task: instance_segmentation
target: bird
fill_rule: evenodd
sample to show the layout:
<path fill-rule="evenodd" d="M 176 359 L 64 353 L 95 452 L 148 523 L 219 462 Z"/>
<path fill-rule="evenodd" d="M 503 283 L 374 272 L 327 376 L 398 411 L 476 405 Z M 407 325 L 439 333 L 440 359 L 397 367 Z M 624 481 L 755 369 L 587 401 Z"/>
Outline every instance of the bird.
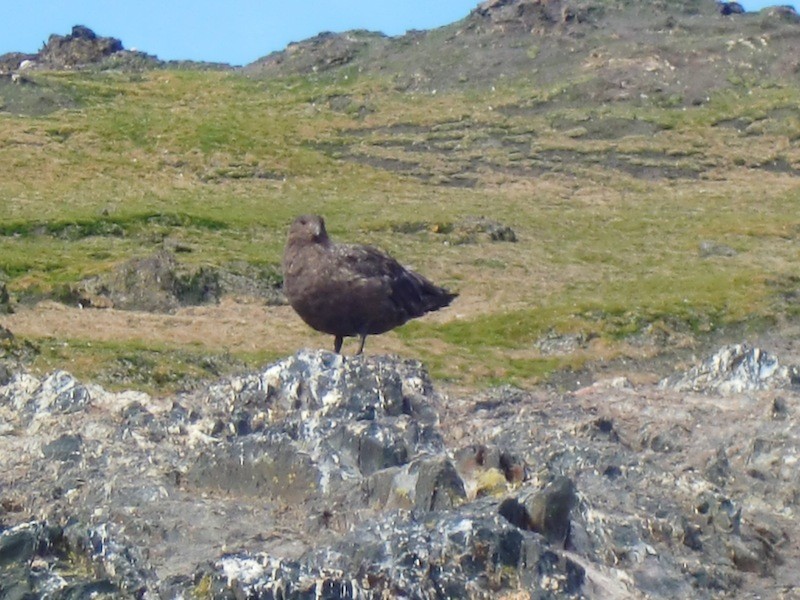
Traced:
<path fill-rule="evenodd" d="M 301 215 L 294 220 L 290 227 L 282 261 L 284 293 L 293 309 L 307 325 L 316 330 L 334 336 L 334 351 L 340 354 L 344 337 L 360 337 L 357 355 L 363 353 L 366 336 L 384 333 L 426 313 L 448 306 L 458 295 L 434 284 L 423 276 L 401 265 L 396 259 L 374 247 L 367 245 L 334 243 L 328 235 L 323 217 L 316 215 Z"/>

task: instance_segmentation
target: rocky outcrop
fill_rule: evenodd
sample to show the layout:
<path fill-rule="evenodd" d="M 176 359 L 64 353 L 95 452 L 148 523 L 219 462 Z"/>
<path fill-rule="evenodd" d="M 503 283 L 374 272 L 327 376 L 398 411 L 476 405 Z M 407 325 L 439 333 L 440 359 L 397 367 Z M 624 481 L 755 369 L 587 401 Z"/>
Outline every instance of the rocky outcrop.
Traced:
<path fill-rule="evenodd" d="M 91 29 L 82 25 L 75 25 L 68 35 L 51 34 L 48 40 L 36 54 L 14 52 L 0 55 L 0 74 L 8 74 L 17 82 L 22 81 L 21 74 L 27 71 L 38 70 L 68 70 L 102 66 L 102 68 L 122 68 L 131 70 L 150 69 L 164 64 L 154 56 L 134 50 L 126 50 L 119 38 L 99 36 Z M 173 66 L 189 66 L 188 63 L 173 63 Z M 219 65 L 207 65 L 215 69 Z"/>
<path fill-rule="evenodd" d="M 16 52 L 11 52 L 1 55 L 0 56 L 0 75 L 5 75 L 10 76 L 11 74 L 30 67 L 34 62 L 36 58 L 35 54 Z"/>
<path fill-rule="evenodd" d="M 662 386 L 671 386 L 680 391 L 689 391 L 731 393 L 739 393 L 748 391 L 781 388 L 800 383 L 800 373 L 796 367 L 781 365 L 775 356 L 758 348 L 745 344 L 733 344 L 724 347 L 685 373 L 662 381 Z"/>
<path fill-rule="evenodd" d="M 506 31 L 510 28 L 533 33 L 542 33 L 557 27 L 567 26 L 573 24 L 591 22 L 604 13 L 601 5 L 578 4 L 571 2 L 563 2 L 559 0 L 488 0 L 479 4 L 471 13 L 468 20 L 470 24 L 488 25 L 498 31 Z"/>
<path fill-rule="evenodd" d="M 250 69 L 267 73 L 279 70 L 284 73 L 305 74 L 323 72 L 350 64 L 360 56 L 365 54 L 371 47 L 381 48 L 389 40 L 382 33 L 357 30 L 341 33 L 323 32 L 309 39 L 289 44 L 285 50 L 274 52 L 261 60 L 257 66 Z"/>
<path fill-rule="evenodd" d="M 171 312 L 182 306 L 191 306 L 217 303 L 224 295 L 257 298 L 270 304 L 285 304 L 281 287 L 282 277 L 272 269 L 258 268 L 245 263 L 231 264 L 220 267 L 201 266 L 195 267 L 183 264 L 172 250 L 163 248 L 147 256 L 134 258 L 124 262 L 109 273 L 85 279 L 63 290 L 58 299 L 66 303 L 86 308 L 112 308 L 153 312 Z"/>
<path fill-rule="evenodd" d="M 115 53 L 123 50 L 122 42 L 118 39 L 111 37 L 99 37 L 90 29 L 81 25 L 77 25 L 72 28 L 71 34 L 64 36 L 53 34 L 37 55 L 37 59 L 52 68 L 68 68 L 98 62 Z"/>
<path fill-rule="evenodd" d="M 792 5 L 778 5 L 763 9 L 763 11 L 769 18 L 783 20 L 796 24 L 800 22 L 800 15 Z"/>
<path fill-rule="evenodd" d="M 725 16 L 730 15 L 736 15 L 743 14 L 746 12 L 742 5 L 737 2 L 718 2 L 718 5 L 720 13 Z"/>
<path fill-rule="evenodd" d="M 716 386 L 703 392 L 602 382 L 569 394 L 501 388 L 470 396 L 443 397 L 418 362 L 388 357 L 346 357 L 322 351 L 299 353 L 256 372 L 223 380 L 190 393 L 162 399 L 138 392 L 110 392 L 59 370 L 44 377 L 14 370 L 0 388 L 0 561 L 0 589 L 5 596 L 65 598 L 103 597 L 326 598 L 481 598 L 514 597 L 553 598 L 779 596 L 800 588 L 794 565 L 800 557 L 795 544 L 798 478 L 793 465 L 800 455 L 797 388 L 791 379 L 739 393 Z"/>

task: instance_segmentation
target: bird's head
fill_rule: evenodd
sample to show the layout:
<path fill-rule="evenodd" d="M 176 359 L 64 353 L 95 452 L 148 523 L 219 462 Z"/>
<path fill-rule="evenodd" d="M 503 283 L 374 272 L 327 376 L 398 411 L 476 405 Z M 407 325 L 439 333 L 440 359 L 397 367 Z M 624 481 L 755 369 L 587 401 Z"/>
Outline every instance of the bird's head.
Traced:
<path fill-rule="evenodd" d="M 295 219 L 290 228 L 289 235 L 289 243 L 328 243 L 328 237 L 325 226 L 324 220 L 321 216 L 315 215 L 301 215 Z"/>

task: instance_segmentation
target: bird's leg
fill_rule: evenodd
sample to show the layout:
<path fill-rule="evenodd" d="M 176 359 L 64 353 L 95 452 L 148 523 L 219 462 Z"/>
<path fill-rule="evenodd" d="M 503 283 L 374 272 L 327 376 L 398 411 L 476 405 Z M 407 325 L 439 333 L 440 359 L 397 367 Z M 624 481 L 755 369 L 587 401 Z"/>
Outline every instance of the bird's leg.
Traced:
<path fill-rule="evenodd" d="M 340 353 L 343 342 L 343 336 L 341 336 L 337 335 L 336 337 L 335 335 L 334 348 L 334 352 L 336 353 Z"/>
<path fill-rule="evenodd" d="M 360 344 L 357 352 L 356 355 L 358 355 L 362 354 L 364 347 L 366 338 L 366 334 L 361 334 L 360 337 Z"/>

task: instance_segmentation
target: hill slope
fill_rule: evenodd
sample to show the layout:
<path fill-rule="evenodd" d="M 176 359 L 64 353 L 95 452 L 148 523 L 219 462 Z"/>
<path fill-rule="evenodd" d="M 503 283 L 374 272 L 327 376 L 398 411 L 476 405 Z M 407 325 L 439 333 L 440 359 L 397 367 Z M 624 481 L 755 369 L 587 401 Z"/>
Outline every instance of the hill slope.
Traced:
<path fill-rule="evenodd" d="M 36 347 L 41 368 L 72 362 L 72 371 L 119 384 L 177 385 L 328 341 L 304 328 L 285 306 L 272 306 L 287 224 L 299 212 L 323 213 L 336 240 L 374 243 L 462 296 L 451 309 L 372 341 L 372 351 L 420 356 L 437 376 L 470 386 L 501 382 L 530 383 L 565 369 L 580 372 L 693 347 L 710 334 L 770 327 L 797 316 L 798 175 L 800 171 L 800 88 L 796 60 L 800 28 L 793 10 L 771 8 L 756 14 L 722 16 L 716 3 L 574 2 L 517 0 L 486 3 L 450 27 L 393 38 L 363 32 L 319 36 L 240 71 L 172 68 L 51 71 L 32 69 L 7 78 L 0 103 L 19 114 L 0 114 L 0 159 L 13 175 L 0 181 L 0 265 L 17 312 L 1 322 Z M 46 304 L 26 309 L 42 298 L 57 298 L 75 309 Z M 137 307 L 167 311 L 164 315 L 124 312 Z M 51 110 L 24 110 L 31 97 Z M 99 313 L 76 307 L 110 307 Z"/>
<path fill-rule="evenodd" d="M 705 0 L 688 0 L 680 2 L 521 0 L 492 0 L 482 3 L 463 20 L 432 31 L 414 31 L 395 39 L 363 31 L 320 35 L 263 58 L 244 68 L 247 73 L 274 76 L 348 73 L 392 78 L 397 88 L 422 91 L 485 88 L 521 79 L 538 87 L 561 86 L 560 102 L 587 104 L 646 99 L 671 105 L 688 105 L 706 102 L 709 92 L 746 82 L 796 77 L 800 68 L 798 41 L 800 18 L 791 7 L 773 7 L 757 13 L 728 14 L 731 4 Z"/>

